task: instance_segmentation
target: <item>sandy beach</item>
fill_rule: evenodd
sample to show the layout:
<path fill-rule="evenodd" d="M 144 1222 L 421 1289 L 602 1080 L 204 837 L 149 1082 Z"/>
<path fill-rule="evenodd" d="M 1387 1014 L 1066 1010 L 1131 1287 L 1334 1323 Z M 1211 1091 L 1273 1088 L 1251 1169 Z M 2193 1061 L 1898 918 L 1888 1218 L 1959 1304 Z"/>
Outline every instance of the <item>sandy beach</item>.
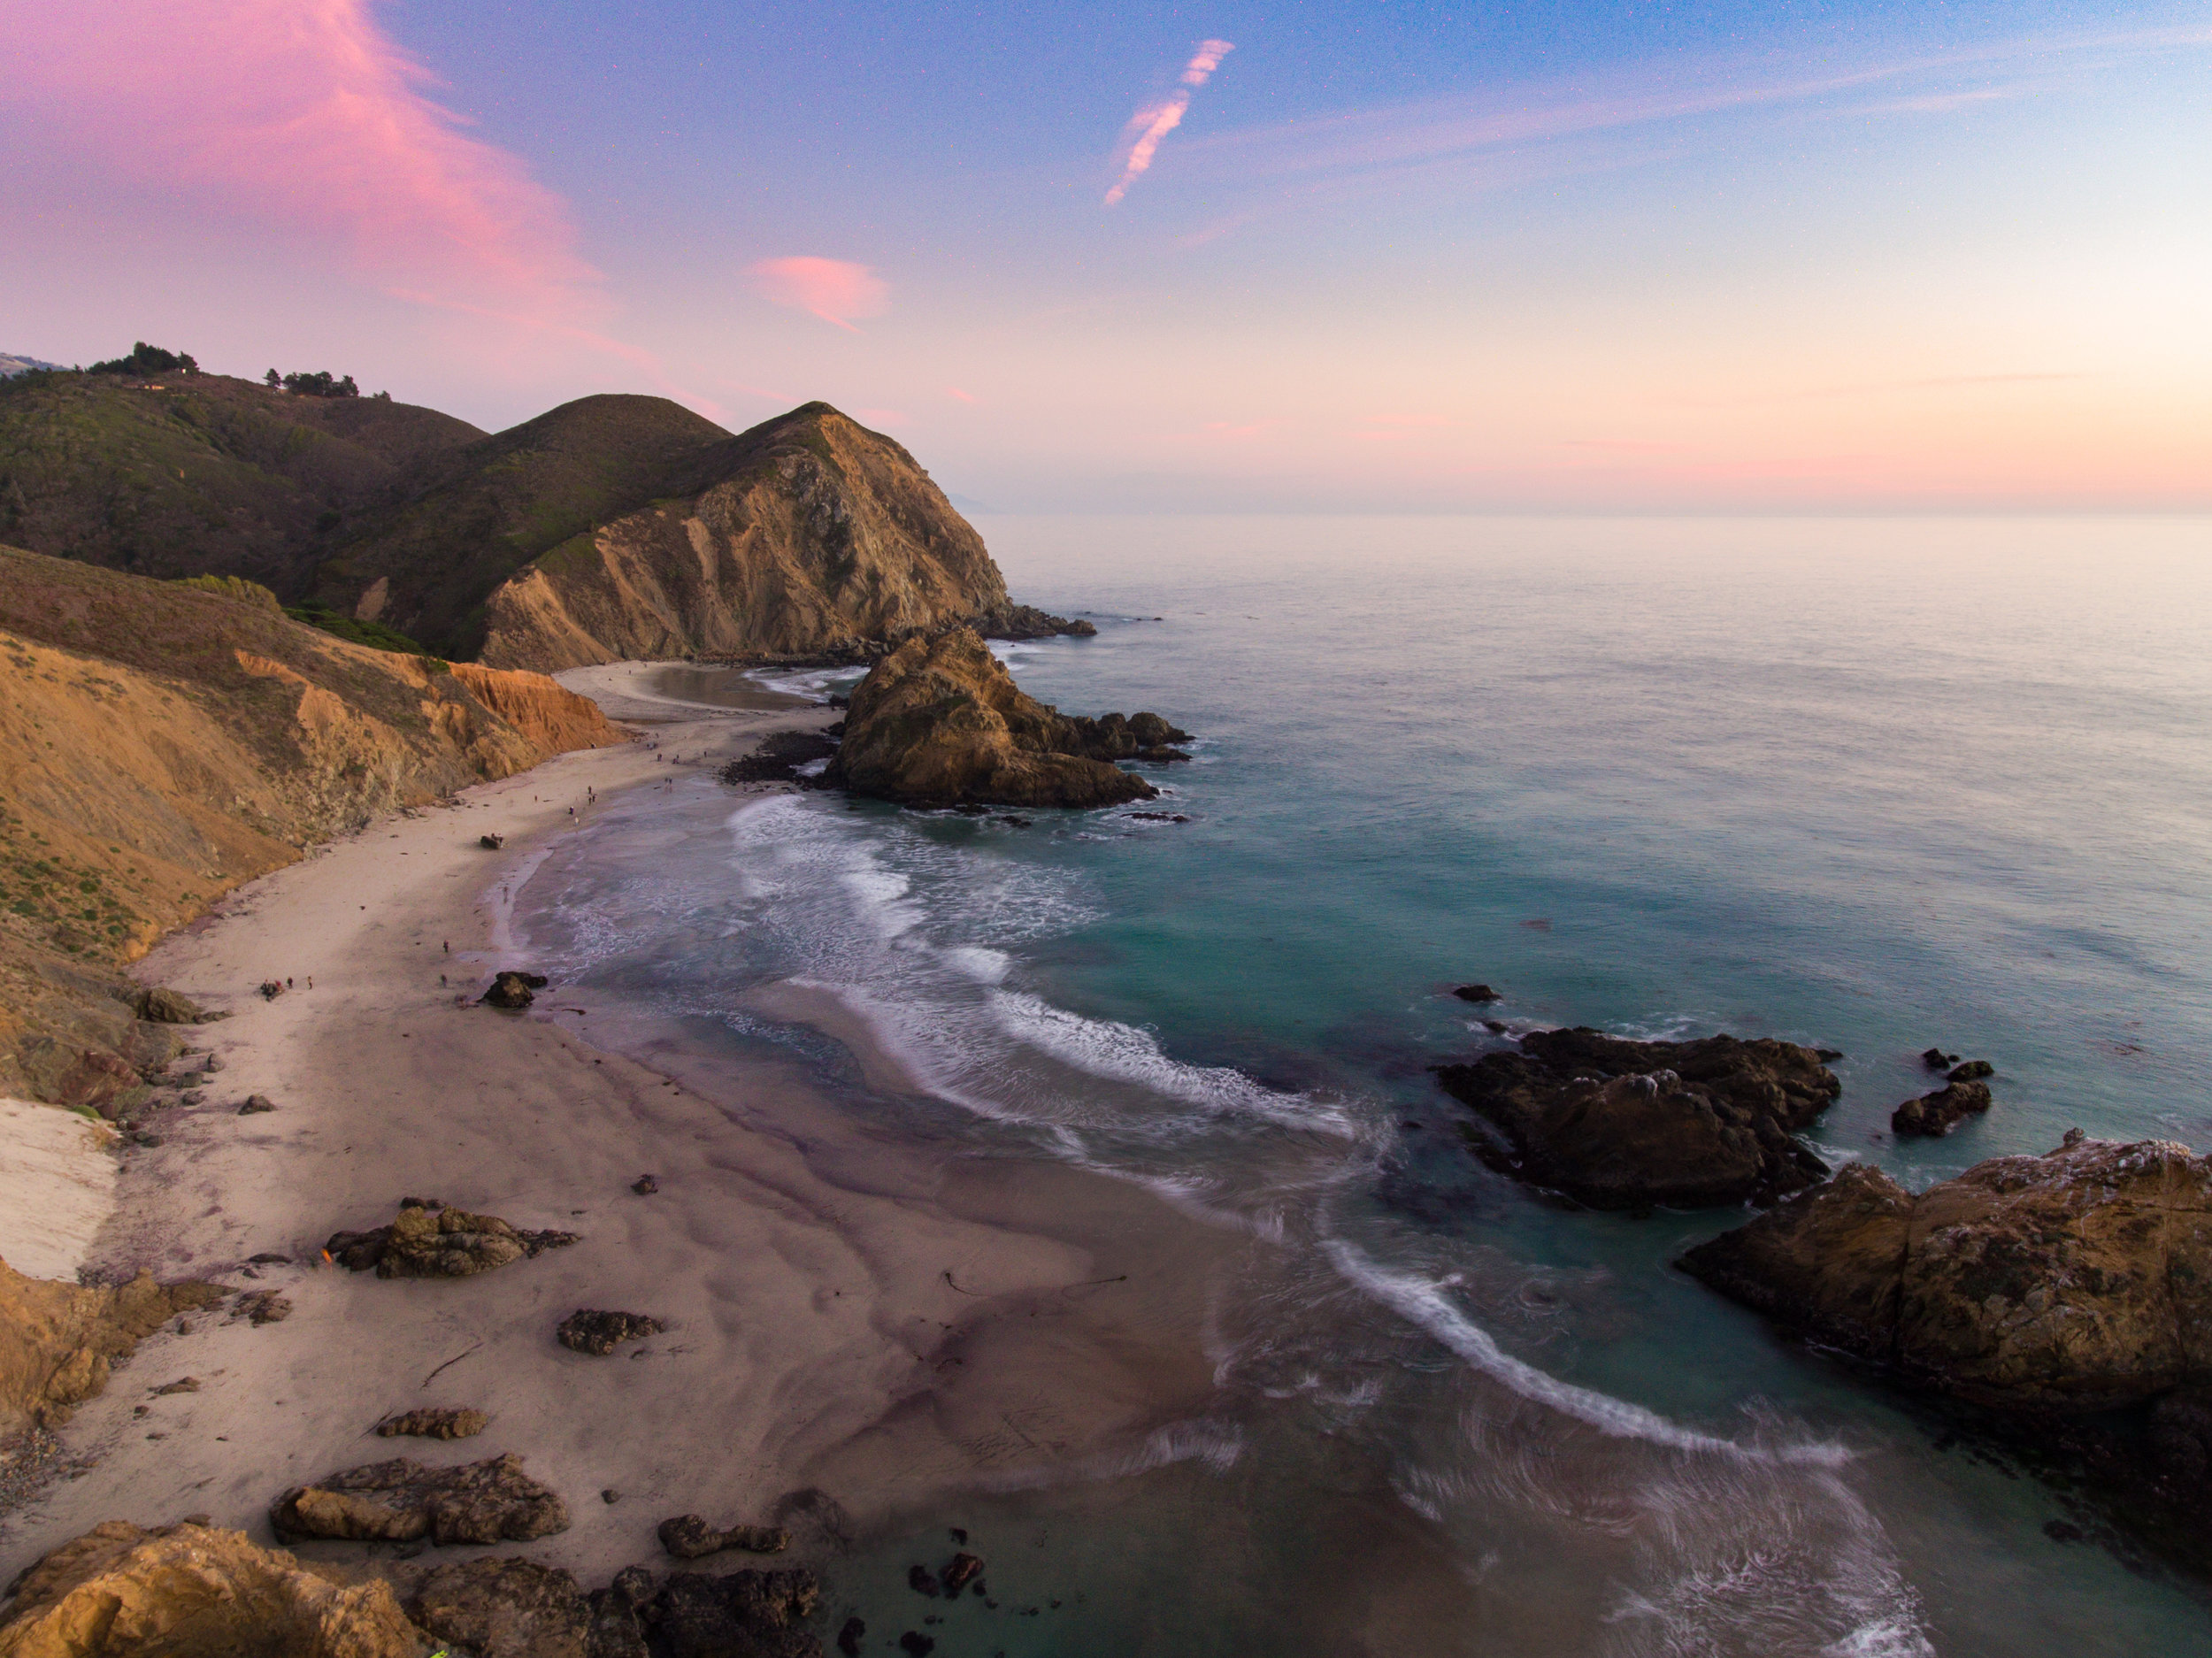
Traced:
<path fill-rule="evenodd" d="M 599 1584 L 628 1562 L 664 1564 L 654 1527 L 672 1514 L 795 1524 L 795 1559 L 816 1559 L 948 1488 L 1037 1478 L 1148 1434 L 1202 1399 L 1211 1384 L 1202 1338 L 1207 1264 L 1241 1246 L 1128 1185 L 1074 1170 L 955 1159 L 904 1140 L 818 1093 L 795 1063 L 703 1062 L 649 1028 L 587 1041 L 592 1009 L 554 985 L 523 1015 L 473 1005 L 492 971 L 510 965 L 502 903 L 557 839 L 623 794 L 697 777 L 768 732 L 833 719 L 816 705 L 718 706 L 668 695 L 665 669 L 626 664 L 563 675 L 648 740 L 566 756 L 437 806 L 386 818 L 234 894 L 134 970 L 232 1016 L 193 1033 L 221 1068 L 201 1080 L 205 1100 L 153 1116 L 160 1145 L 131 1150 L 83 1257 L 104 1276 L 138 1270 L 281 1293 L 292 1310 L 273 1324 L 211 1311 L 156 1334 L 62 1435 L 74 1469 L 0 1529 L 0 1575 L 108 1518 L 156 1524 L 199 1513 L 269 1541 L 268 1505 L 285 1487 L 397 1454 L 442 1465 L 511 1452 L 568 1503 L 571 1528 L 517 1550 Z M 468 1279 L 382 1281 L 322 1263 L 328 1234 L 386 1223 L 406 1195 L 581 1234 L 578 1244 Z M 649 1314 L 666 1332 L 611 1358 L 558 1347 L 556 1324 L 586 1307 Z M 376 1438 L 373 1424 L 394 1411 L 442 1404 L 489 1411 L 483 1435 L 450 1443 Z M 814 1009 L 877 1087 L 898 1088 L 902 1073 L 856 1023 Z M 386 1546 L 308 1544 L 303 1554 L 359 1562 Z M 808 1019 L 803 996 L 785 995 L 777 1017 Z M 1101 1282 L 1149 1286 L 1141 1296 L 1096 1293 Z M 274 1112 L 240 1116 L 249 1094 L 267 1095 Z M 152 1391 L 189 1376 L 197 1392 Z"/>

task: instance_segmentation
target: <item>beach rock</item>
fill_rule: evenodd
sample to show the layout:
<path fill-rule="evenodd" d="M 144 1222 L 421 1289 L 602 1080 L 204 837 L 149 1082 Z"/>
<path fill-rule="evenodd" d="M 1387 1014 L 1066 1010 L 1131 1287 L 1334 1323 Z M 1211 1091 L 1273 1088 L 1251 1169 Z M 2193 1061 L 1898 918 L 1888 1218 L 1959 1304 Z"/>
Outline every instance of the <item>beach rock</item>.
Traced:
<path fill-rule="evenodd" d="M 649 1195 L 657 1194 L 659 1189 L 659 1184 L 656 1176 L 650 1173 L 641 1175 L 632 1186 L 632 1190 L 636 1194 L 641 1195 Z"/>
<path fill-rule="evenodd" d="M 1456 998 L 1471 1003 L 1486 1004 L 1502 1000 L 1501 993 L 1486 984 L 1470 984 L 1457 986 L 1452 993 Z"/>
<path fill-rule="evenodd" d="M 986 1562 L 979 1556 L 964 1551 L 956 1554 L 942 1570 L 939 1577 L 947 1597 L 956 1597 L 985 1568 Z"/>
<path fill-rule="evenodd" d="M 145 989 L 136 997 L 134 1010 L 139 1018 L 156 1023 L 175 1025 L 196 1024 L 203 1020 L 203 1010 L 192 1000 L 172 989 L 157 986 Z"/>
<path fill-rule="evenodd" d="M 1904 1102 L 1892 1113 L 1892 1132 L 1900 1136 L 1942 1137 L 1969 1116 L 1987 1113 L 1993 1102 L 1991 1091 L 1985 1083 L 1976 1081 L 1953 1081 L 1940 1090 Z"/>
<path fill-rule="evenodd" d="M 480 835 L 480 847 L 485 849 L 498 850 L 503 848 L 504 834 L 491 833 L 486 833 Z"/>
<path fill-rule="evenodd" d="M 553 1230 L 522 1231 L 496 1217 L 426 1206 L 419 1200 L 405 1200 L 391 1224 L 368 1232 L 334 1232 L 324 1247 L 334 1262 L 354 1271 L 373 1269 L 380 1278 L 465 1277 L 493 1270 L 579 1240 L 577 1234 Z"/>
<path fill-rule="evenodd" d="M 1091 808 L 1156 797 L 1154 786 L 1110 763 L 1116 758 L 1163 756 L 1166 742 L 1184 738 L 1157 715 L 1085 720 L 1070 718 L 1025 695 L 972 628 L 957 627 L 932 638 L 914 637 L 879 661 L 853 693 L 845 736 L 825 781 L 856 793 L 918 806 L 947 807 L 970 803 Z"/>
<path fill-rule="evenodd" d="M 439 1545 L 526 1540 L 564 1531 L 571 1523 L 561 1497 L 522 1473 L 520 1457 L 511 1454 L 477 1462 L 434 1469 L 402 1457 L 334 1473 L 314 1485 L 289 1488 L 270 1509 L 271 1525 L 280 1541 L 311 1538 L 409 1542 L 427 1537 Z"/>
<path fill-rule="evenodd" d="M 164 1396 L 200 1392 L 202 1385 L 196 1378 L 185 1377 L 150 1390 L 156 1396 Z"/>
<path fill-rule="evenodd" d="M 662 1520 L 657 1531 L 664 1550 L 680 1559 L 697 1559 L 728 1548 L 759 1553 L 780 1552 L 790 1545 L 790 1532 L 781 1528 L 741 1524 L 719 1531 L 696 1514 L 689 1514 Z"/>
<path fill-rule="evenodd" d="M 1906 1379 L 1987 1406 L 2009 1410 L 2090 1411 L 2150 1401 L 2212 1371 L 2212 1163 L 2168 1141 L 2120 1143 L 2074 1138 L 2047 1155 L 1993 1158 L 1914 1197 L 1878 1170 L 1857 1164 L 1739 1229 L 1686 1252 L 1678 1264 L 1703 1283 L 1817 1340 L 1887 1367 Z"/>
<path fill-rule="evenodd" d="M 277 1108 L 267 1096 L 257 1094 L 250 1095 L 238 1109 L 238 1115 L 265 1114 L 275 1111 Z"/>
<path fill-rule="evenodd" d="M 293 1311 L 292 1303 L 277 1291 L 271 1290 L 242 1293 L 234 1304 L 232 1316 L 248 1317 L 253 1325 L 259 1326 L 284 1320 Z"/>
<path fill-rule="evenodd" d="M 596 1658 L 592 1650 L 593 1611 L 571 1573 L 517 1556 L 445 1563 L 428 1572 L 404 1603 L 410 1617 L 442 1642 L 464 1646 L 480 1658 Z"/>
<path fill-rule="evenodd" d="M 1961 1062 L 1958 1055 L 1947 1054 L 1939 1048 L 1931 1048 L 1921 1055 L 1922 1061 L 1926 1069 L 1935 1071 L 1943 1071 Z"/>
<path fill-rule="evenodd" d="M 622 1343 L 643 1339 L 660 1332 L 664 1326 L 653 1317 L 618 1311 L 579 1309 L 560 1324 L 556 1333 L 560 1344 L 577 1352 L 601 1356 L 611 1355 Z"/>
<path fill-rule="evenodd" d="M 512 971 L 501 971 L 480 1000 L 481 1004 L 506 1009 L 526 1009 L 533 1004 L 534 989 L 542 987 L 549 982 L 544 976 Z"/>
<path fill-rule="evenodd" d="M 1990 1062 L 1980 1060 L 1966 1061 L 1955 1066 L 1947 1074 L 1947 1080 L 1955 1083 L 1974 1081 L 1987 1078 L 1994 1074 L 1994 1067 Z"/>
<path fill-rule="evenodd" d="M 147 1272 L 121 1287 L 96 1287 L 26 1277 L 0 1263 L 0 1441 L 29 1426 L 57 1427 L 69 1420 L 76 1405 L 103 1391 L 113 1364 L 129 1355 L 137 1343 L 179 1313 L 219 1304 L 229 1292 L 219 1285 L 194 1280 L 161 1286 Z"/>
<path fill-rule="evenodd" d="M 767 734 L 750 754 L 727 762 L 719 773 L 720 780 L 730 785 L 777 781 L 805 783 L 813 780 L 799 777 L 799 768 L 835 756 L 839 744 L 824 732 L 787 731 Z"/>
<path fill-rule="evenodd" d="M 648 1658 L 649 1652 L 643 1616 L 658 1592 L 653 1574 L 643 1567 L 633 1566 L 619 1570 L 607 1588 L 594 1592 L 588 1599 L 590 1618 L 586 1650 L 588 1658 Z"/>
<path fill-rule="evenodd" d="M 654 1645 L 672 1658 L 822 1658 L 819 1640 L 796 1626 L 813 1615 L 819 1600 L 819 1585 L 811 1570 L 795 1569 L 772 1571 L 747 1570 L 718 1577 L 684 1572 L 672 1574 L 644 1609 L 644 1620 L 651 1630 Z"/>
<path fill-rule="evenodd" d="M 1502 1138 L 1470 1129 L 1466 1138 L 1487 1165 L 1530 1183 L 1560 1191 L 1594 1208 L 1701 1207 L 1751 1201 L 1763 1204 L 1822 1178 L 1827 1167 L 1791 1136 L 1811 1124 L 1840 1093 L 1840 1084 L 1809 1048 L 1770 1039 L 1746 1040 L 1724 1035 L 1683 1042 L 1633 1041 L 1579 1028 L 1527 1033 L 1514 1050 L 1436 1068 L 1441 1085 Z"/>
<path fill-rule="evenodd" d="M 11 1658 L 124 1658 L 125 1654 L 162 1658 L 239 1658 L 240 1654 L 280 1658 L 419 1658 L 424 1647 L 387 1583 L 375 1580 L 346 1588 L 306 1570 L 288 1553 L 257 1547 L 242 1533 L 190 1521 L 149 1530 L 111 1520 L 46 1554 L 19 1578 L 0 1634 L 0 1652 Z"/>
<path fill-rule="evenodd" d="M 381 1437 L 411 1436 L 448 1440 L 480 1434 L 488 1424 L 489 1416 L 480 1409 L 464 1408 L 421 1408 L 388 1416 L 377 1424 L 375 1431 Z"/>

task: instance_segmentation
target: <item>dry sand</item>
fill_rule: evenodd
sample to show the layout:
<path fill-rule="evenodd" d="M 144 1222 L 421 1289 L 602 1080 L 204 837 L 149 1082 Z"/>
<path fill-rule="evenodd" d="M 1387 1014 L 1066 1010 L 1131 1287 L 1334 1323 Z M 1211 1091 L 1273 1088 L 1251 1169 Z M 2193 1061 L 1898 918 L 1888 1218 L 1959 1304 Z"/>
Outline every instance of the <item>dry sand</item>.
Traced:
<path fill-rule="evenodd" d="M 833 718 L 822 709 L 735 712 L 668 696 L 660 668 L 629 664 L 562 676 L 659 741 L 567 756 L 440 808 L 385 819 L 238 892 L 138 970 L 234 1016 L 194 1034 L 223 1060 L 200 1106 L 160 1113 L 158 1148 L 131 1151 L 91 1255 L 102 1270 L 204 1277 L 289 1298 L 288 1318 L 258 1327 L 217 1312 L 157 1335 L 66 1432 L 67 1453 L 92 1465 L 4 1522 L 0 1579 L 103 1519 L 160 1524 L 198 1512 L 267 1539 L 266 1508 L 285 1486 L 396 1454 L 445 1464 L 511 1451 L 568 1501 L 573 1527 L 519 1551 L 575 1570 L 588 1586 L 633 1561 L 664 1565 L 653 1533 L 662 1517 L 695 1510 L 719 1523 L 768 1518 L 790 1493 L 819 1487 L 861 1533 L 965 1484 L 1018 1482 L 1079 1467 L 1199 1406 L 1211 1384 L 1201 1338 L 1207 1265 L 1238 1246 L 1131 1186 L 1073 1170 L 944 1156 L 818 1094 L 796 1066 L 702 1060 L 663 1032 L 631 1028 L 618 1056 L 557 1025 L 558 986 L 528 1016 L 457 1004 L 499 965 L 498 891 L 526 876 L 550 841 L 617 794 L 745 750 L 762 732 Z M 385 1281 L 319 1263 L 327 1234 L 385 1223 L 405 1194 L 582 1233 L 583 1242 L 468 1280 Z M 610 1359 L 557 1347 L 555 1324 L 580 1307 L 649 1313 L 668 1332 Z M 494 1416 L 483 1436 L 450 1444 L 373 1437 L 386 1414 L 422 1405 L 478 1406 Z M 824 1012 L 872 1077 L 896 1087 L 898 1069 Z M 242 1117 L 237 1104 L 258 1092 L 278 1110 Z M 188 1375 L 201 1391 L 155 1397 L 150 1390 Z M 364 1546 L 327 1544 L 303 1551 L 359 1560 Z M 295 987 L 266 1002 L 252 987 L 273 977 Z M 647 1171 L 661 1181 L 650 1197 L 629 1189 Z"/>

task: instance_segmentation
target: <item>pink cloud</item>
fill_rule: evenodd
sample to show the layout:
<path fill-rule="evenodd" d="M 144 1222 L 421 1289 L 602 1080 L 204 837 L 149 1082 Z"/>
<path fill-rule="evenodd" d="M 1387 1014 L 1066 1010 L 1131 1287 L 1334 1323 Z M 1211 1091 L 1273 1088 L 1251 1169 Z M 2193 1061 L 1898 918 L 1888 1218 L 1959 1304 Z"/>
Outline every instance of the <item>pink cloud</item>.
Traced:
<path fill-rule="evenodd" d="M 746 268 L 762 296 L 774 303 L 801 310 L 849 331 L 858 332 L 851 319 L 879 316 L 887 308 L 888 287 L 867 265 L 807 255 L 761 260 Z"/>
<path fill-rule="evenodd" d="M 1140 109 L 1125 127 L 1118 157 L 1122 170 L 1119 177 L 1105 195 L 1104 204 L 1110 207 L 1122 200 L 1133 182 L 1149 168 L 1161 142 L 1182 120 L 1194 89 L 1204 85 L 1234 44 L 1223 40 L 1204 40 L 1179 76 L 1179 88 L 1165 98 Z"/>
<path fill-rule="evenodd" d="M 958 387 L 949 386 L 944 388 L 946 395 L 964 403 L 974 404 L 978 400 L 972 394 Z"/>
<path fill-rule="evenodd" d="M 366 280 L 495 310 L 534 326 L 588 317 L 604 309 L 596 272 L 580 257 L 566 203 L 533 179 L 518 158 L 465 131 L 464 120 L 425 96 L 434 78 L 380 30 L 368 0 L 0 0 L 0 56 L 11 65 L 0 97 L 31 119 L 18 125 L 76 171 L 88 168 L 110 183 L 150 188 L 166 205 L 331 244 Z"/>

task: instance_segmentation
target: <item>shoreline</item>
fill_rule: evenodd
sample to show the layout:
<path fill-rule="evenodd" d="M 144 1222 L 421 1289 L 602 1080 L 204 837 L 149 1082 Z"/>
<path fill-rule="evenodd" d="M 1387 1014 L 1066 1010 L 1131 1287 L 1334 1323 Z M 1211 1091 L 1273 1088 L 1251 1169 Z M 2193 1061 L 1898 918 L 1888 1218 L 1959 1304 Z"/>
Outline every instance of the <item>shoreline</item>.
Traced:
<path fill-rule="evenodd" d="M 12 1574 L 105 1519 L 160 1525 L 197 1513 L 268 1543 L 267 1507 L 285 1487 L 399 1455 L 444 1466 L 513 1452 L 568 1504 L 571 1529 L 508 1552 L 572 1570 L 588 1587 L 634 1562 L 666 1567 L 653 1530 L 667 1516 L 700 1511 L 719 1524 L 801 1516 L 793 1562 L 813 1564 L 804 1518 L 823 1490 L 842 1520 L 812 1535 L 818 1552 L 966 1483 L 1041 1478 L 1156 1428 L 1211 1386 L 1194 1305 L 1127 1315 L 1098 1295 L 1067 1303 L 1069 1287 L 1238 1247 L 1124 1184 L 1081 1171 L 949 1157 L 879 1132 L 822 1092 L 796 1063 L 696 1054 L 672 1027 L 593 1044 L 557 1013 L 558 986 L 528 1015 L 461 1004 L 512 958 L 503 903 L 563 833 L 645 787 L 707 771 L 770 729 L 831 720 L 818 705 L 734 712 L 656 695 L 657 664 L 565 674 L 626 722 L 652 721 L 672 768 L 640 743 L 565 756 L 438 806 L 387 817 L 234 892 L 132 970 L 234 1015 L 193 1035 L 224 1060 L 202 1103 L 151 1116 L 162 1144 L 129 1152 L 89 1259 L 101 1273 L 211 1278 L 234 1290 L 274 1290 L 293 1305 L 284 1320 L 258 1326 L 215 1310 L 156 1332 L 59 1435 L 72 1472 L 0 1520 L 0 1573 Z M 380 1280 L 319 1263 L 328 1233 L 384 1224 L 403 1194 L 582 1234 L 577 1245 L 465 1280 Z M 613 1359 L 573 1355 L 554 1343 L 553 1325 L 584 1306 L 641 1312 L 667 1321 L 668 1332 Z M 373 1424 L 395 1411 L 439 1404 L 489 1410 L 482 1435 L 449 1442 L 375 1438 Z M 301 1543 L 302 1559 L 374 1570 L 391 1545 Z M 833 1032 L 887 1086 L 903 1074 L 850 1025 Z M 426 1566 L 488 1550 L 420 1549 Z M 249 1094 L 269 1095 L 274 1113 L 238 1116 Z M 254 986 L 273 977 L 296 987 L 265 1002 Z M 157 1396 L 152 1390 L 189 1375 L 199 1391 Z M 661 1189 L 641 1197 L 629 1184 L 650 1171 Z"/>

